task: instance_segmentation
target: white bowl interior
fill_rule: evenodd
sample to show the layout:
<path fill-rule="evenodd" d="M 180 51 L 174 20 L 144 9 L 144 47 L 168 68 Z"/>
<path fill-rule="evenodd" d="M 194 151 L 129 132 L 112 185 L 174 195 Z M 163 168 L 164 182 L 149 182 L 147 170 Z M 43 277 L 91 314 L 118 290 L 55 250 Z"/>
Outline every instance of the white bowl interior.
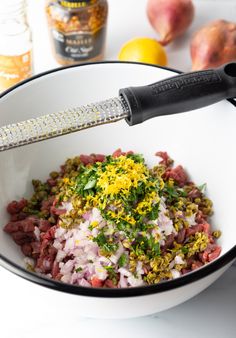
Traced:
<path fill-rule="evenodd" d="M 209 107 L 184 114 L 156 118 L 130 128 L 125 121 L 93 128 L 51 140 L 0 153 L 0 227 L 4 226 L 8 219 L 5 207 L 10 201 L 23 197 L 29 197 L 32 192 L 31 182 L 32 178 L 46 179 L 50 171 L 57 169 L 68 158 L 79 154 L 102 153 L 108 154 L 119 148 L 143 153 L 148 162 L 151 166 L 158 162 L 154 155 L 157 150 L 167 151 L 177 164 L 182 164 L 187 170 L 192 180 L 198 184 L 207 183 L 207 195 L 213 200 L 215 212 L 212 221 L 215 228 L 222 230 L 222 236 L 219 241 L 222 246 L 222 255 L 236 244 L 236 228 L 234 223 L 235 213 L 236 192 L 235 167 L 236 157 L 233 152 L 233 146 L 236 142 L 235 126 L 236 122 L 236 108 L 226 100 Z M 106 63 L 108 64 L 95 64 L 61 70 L 33 80 L 21 86 L 4 96 L 0 101 L 1 125 L 97 101 L 118 95 L 119 88 L 131 86 L 148 84 L 173 75 L 173 72 L 150 66 L 134 64 Z M 19 249 L 7 234 L 0 230 L 0 253 L 23 267 L 22 255 Z"/>

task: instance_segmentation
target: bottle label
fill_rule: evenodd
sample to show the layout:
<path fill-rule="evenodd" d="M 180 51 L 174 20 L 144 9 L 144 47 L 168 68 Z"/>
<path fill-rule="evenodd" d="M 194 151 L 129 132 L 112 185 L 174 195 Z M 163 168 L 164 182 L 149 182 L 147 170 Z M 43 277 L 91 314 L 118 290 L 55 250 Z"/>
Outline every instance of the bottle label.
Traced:
<path fill-rule="evenodd" d="M 15 56 L 10 56 L 0 55 L 0 92 L 31 76 L 32 74 L 32 58 L 31 51 L 28 51 L 28 52 L 21 55 Z"/>
<path fill-rule="evenodd" d="M 78 8 L 87 6 L 96 2 L 96 0 L 85 0 L 81 1 L 77 0 L 69 0 L 65 1 L 63 0 L 59 0 L 59 4 L 63 6 L 63 7 L 72 8 Z"/>
<path fill-rule="evenodd" d="M 102 49 L 104 45 L 105 37 L 105 27 L 101 27 L 98 31 L 94 33 L 84 32 L 79 33 L 77 32 L 64 34 L 54 29 L 52 30 L 52 34 L 54 41 L 55 50 L 58 55 L 64 59 L 70 61 L 83 61 L 94 58 L 102 53 Z"/>

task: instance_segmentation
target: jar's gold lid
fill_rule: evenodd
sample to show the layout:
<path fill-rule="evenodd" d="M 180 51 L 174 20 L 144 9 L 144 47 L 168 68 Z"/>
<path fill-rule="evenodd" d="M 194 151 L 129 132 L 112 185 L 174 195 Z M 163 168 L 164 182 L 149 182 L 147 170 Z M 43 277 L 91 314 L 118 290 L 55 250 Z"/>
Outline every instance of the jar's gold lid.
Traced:
<path fill-rule="evenodd" d="M 96 2 L 98 0 L 80 0 L 82 1 L 78 0 L 59 0 L 60 5 L 64 6 L 62 7 L 72 8 L 76 8 L 85 7 L 92 4 Z"/>

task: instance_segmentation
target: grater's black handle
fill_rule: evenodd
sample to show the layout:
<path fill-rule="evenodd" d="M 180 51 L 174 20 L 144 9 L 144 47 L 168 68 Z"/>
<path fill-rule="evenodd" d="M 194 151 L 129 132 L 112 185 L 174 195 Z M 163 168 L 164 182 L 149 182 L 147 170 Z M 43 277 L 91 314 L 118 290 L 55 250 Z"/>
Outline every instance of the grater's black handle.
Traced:
<path fill-rule="evenodd" d="M 123 88 L 118 92 L 128 106 L 131 115 L 126 119 L 129 125 L 134 125 L 151 118 L 163 115 L 167 115 L 189 111 L 212 104 L 224 99 L 236 97 L 236 62 L 233 62 L 216 69 L 206 70 L 181 74 L 146 86 Z"/>

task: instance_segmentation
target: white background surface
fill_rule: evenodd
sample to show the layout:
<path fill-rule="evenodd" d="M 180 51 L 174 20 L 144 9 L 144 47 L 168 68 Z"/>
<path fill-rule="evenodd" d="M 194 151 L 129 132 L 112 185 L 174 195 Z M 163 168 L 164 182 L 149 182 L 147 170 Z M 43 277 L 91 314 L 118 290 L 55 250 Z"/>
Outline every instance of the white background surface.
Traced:
<path fill-rule="evenodd" d="M 87 338 L 94 337 L 98 338 L 117 337 L 160 337 L 203 338 L 207 337 L 222 338 L 232 338 L 236 336 L 236 267 L 233 266 L 215 283 L 205 291 L 191 300 L 177 307 L 154 316 L 129 320 L 110 321 L 78 318 L 76 313 L 70 313 L 70 309 L 63 308 L 63 304 L 48 304 L 45 297 L 45 308 L 37 306 L 44 295 L 43 288 L 38 287 L 38 292 L 33 300 L 26 295 L 30 287 L 30 283 L 13 275 L 0 267 L 0 337 L 7 338 L 83 337 Z M 140 36 L 157 37 L 147 20 L 145 10 L 146 0 L 109 0 L 109 17 L 106 56 L 106 60 L 115 60 L 122 44 L 131 38 Z M 189 53 L 189 40 L 193 32 L 210 20 L 223 18 L 228 20 L 235 21 L 236 15 L 236 0 L 196 0 L 196 17 L 193 25 L 186 35 L 167 48 L 170 67 L 186 71 L 192 67 Z M 44 11 L 44 0 L 30 0 L 29 17 L 33 32 L 35 73 L 58 67 L 51 54 Z"/>
<path fill-rule="evenodd" d="M 157 34 L 153 30 L 147 19 L 146 12 L 146 0 L 108 0 L 109 4 L 109 14 L 108 25 L 107 44 L 105 60 L 116 60 L 120 49 L 123 44 L 134 37 L 143 37 L 158 38 Z M 189 49 L 189 44 L 191 36 L 203 25 L 213 20 L 220 19 L 225 19 L 229 21 L 236 21 L 236 0 L 195 0 L 195 20 L 185 35 L 174 42 L 166 48 L 169 61 L 168 66 L 180 70 L 187 71 L 191 69 L 191 61 Z M 29 0 L 29 17 L 33 33 L 35 70 L 36 73 L 59 66 L 54 60 L 50 50 L 50 45 L 48 36 L 47 25 L 44 10 L 44 0 Z"/>

